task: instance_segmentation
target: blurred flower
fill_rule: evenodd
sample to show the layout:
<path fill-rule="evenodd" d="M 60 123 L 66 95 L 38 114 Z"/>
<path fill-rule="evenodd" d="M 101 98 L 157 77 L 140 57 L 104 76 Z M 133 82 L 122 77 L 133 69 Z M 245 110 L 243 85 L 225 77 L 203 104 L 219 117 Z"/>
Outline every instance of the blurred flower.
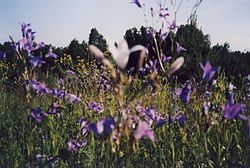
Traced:
<path fill-rule="evenodd" d="M 141 138 L 146 137 L 150 138 L 152 140 L 150 141 L 155 141 L 155 137 L 154 133 L 151 129 L 150 125 L 147 122 L 143 121 L 139 121 L 135 134 L 135 138 L 140 140 Z"/>
<path fill-rule="evenodd" d="M 205 65 L 205 66 L 200 63 L 200 67 L 202 68 L 203 72 L 203 77 L 202 75 L 203 80 L 205 80 L 207 82 L 212 79 L 212 78 L 216 72 L 217 70 L 218 72 L 218 68 L 214 67 L 213 68 L 208 60 Z"/>
<path fill-rule="evenodd" d="M 244 119 L 245 117 L 244 115 L 240 115 L 240 113 L 245 107 L 245 105 L 241 103 L 234 104 L 233 95 L 234 94 L 229 94 L 227 102 L 224 106 L 223 109 L 223 115 L 226 119 L 230 119 L 239 118 Z"/>
<path fill-rule="evenodd" d="M 52 47 L 50 45 L 49 52 L 44 56 L 47 58 L 57 58 L 58 56 L 54 53 L 53 52 Z"/>
<path fill-rule="evenodd" d="M 181 90 L 180 97 L 181 101 L 185 104 L 187 104 L 189 102 L 190 98 L 191 90 L 191 86 L 189 85 L 187 86 L 186 86 Z"/>
<path fill-rule="evenodd" d="M 41 60 L 39 56 L 35 56 L 30 58 L 30 63 L 32 67 L 33 68 L 37 67 L 41 67 L 43 63 L 44 65 L 46 62 L 42 60 Z"/>
<path fill-rule="evenodd" d="M 44 112 L 44 111 L 39 108 L 35 108 L 37 109 L 31 109 L 31 114 L 28 116 L 36 122 L 40 124 L 47 115 L 48 117 L 48 114 Z"/>
<path fill-rule="evenodd" d="M 168 75 L 171 75 L 179 69 L 181 69 L 179 68 L 183 65 L 184 61 L 184 58 L 182 57 L 180 57 L 176 59 L 171 65 L 168 71 Z"/>
<path fill-rule="evenodd" d="M 104 119 L 103 125 L 104 127 L 104 133 L 105 135 L 109 135 L 113 132 L 114 128 L 115 122 L 114 118 L 109 118 L 111 119 Z"/>
<path fill-rule="evenodd" d="M 114 129 L 114 123 L 115 125 L 114 118 L 110 118 L 112 119 L 103 119 L 97 122 L 96 124 L 92 123 L 90 124 L 88 128 L 89 128 L 89 130 L 94 132 L 95 136 L 99 137 L 100 136 L 104 133 L 104 135 L 108 135 L 111 134 Z"/>
<path fill-rule="evenodd" d="M 114 45 L 109 44 L 109 49 L 112 54 L 113 57 L 118 67 L 122 69 L 125 69 L 127 65 L 129 58 L 130 53 L 132 53 L 138 51 L 146 51 L 146 48 L 144 46 L 140 45 L 136 45 L 129 49 L 128 46 L 127 42 L 124 38 L 118 45 L 117 47 Z"/>
<path fill-rule="evenodd" d="M 98 113 L 101 113 L 104 109 L 101 104 L 98 103 L 93 101 L 93 102 L 88 103 L 88 109 L 92 110 Z"/>

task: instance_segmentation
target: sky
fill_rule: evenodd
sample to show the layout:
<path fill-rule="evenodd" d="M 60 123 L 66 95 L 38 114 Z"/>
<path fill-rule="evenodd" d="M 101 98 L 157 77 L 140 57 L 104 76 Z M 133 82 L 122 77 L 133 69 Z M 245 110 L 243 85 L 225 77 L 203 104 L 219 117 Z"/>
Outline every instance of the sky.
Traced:
<path fill-rule="evenodd" d="M 36 31 L 36 41 L 40 41 L 60 47 L 66 47 L 73 39 L 77 39 L 80 43 L 84 40 L 88 42 L 88 38 L 91 28 L 95 28 L 105 37 L 119 42 L 123 37 L 126 30 L 135 27 L 150 26 L 156 22 L 150 18 L 149 10 L 151 6 L 156 10 L 156 2 L 161 0 L 144 0 L 146 7 L 146 12 L 137 7 L 135 4 L 130 3 L 132 0 L 0 0 L 0 44 L 9 40 L 9 34 L 13 39 L 18 40 L 21 38 L 20 23 L 31 23 L 33 30 Z M 197 11 L 198 27 L 201 28 L 204 34 L 209 34 L 212 45 L 228 42 L 231 50 L 250 51 L 250 0 L 203 0 Z M 196 0 L 184 0 L 177 14 L 177 25 L 186 24 Z M 167 4 L 171 12 L 173 8 L 170 3 L 170 0 L 166 0 Z M 177 4 L 182 0 L 176 0 Z M 148 23 L 144 22 L 147 17 Z M 144 15 L 146 13 L 146 18 Z"/>

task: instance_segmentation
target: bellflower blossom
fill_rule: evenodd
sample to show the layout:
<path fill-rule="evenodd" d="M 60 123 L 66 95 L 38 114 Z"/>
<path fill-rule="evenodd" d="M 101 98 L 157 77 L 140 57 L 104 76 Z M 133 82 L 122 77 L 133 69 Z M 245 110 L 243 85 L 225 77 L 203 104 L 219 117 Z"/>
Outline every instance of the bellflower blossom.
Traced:
<path fill-rule="evenodd" d="M 47 58 L 57 58 L 58 56 L 54 53 L 53 52 L 52 47 L 50 45 L 49 52 L 44 56 Z"/>
<path fill-rule="evenodd" d="M 28 81 L 28 82 L 30 86 L 30 88 L 36 91 L 37 93 L 43 95 L 41 94 L 50 93 L 53 92 L 48 88 L 47 88 L 45 84 L 37 81 L 38 80 L 33 79 L 31 80 Z"/>
<path fill-rule="evenodd" d="M 88 103 L 88 109 L 92 110 L 98 113 L 101 113 L 104 109 L 101 104 L 98 103 L 93 101 L 93 102 Z"/>
<path fill-rule="evenodd" d="M 218 68 L 214 67 L 213 68 L 208 60 L 205 65 L 204 65 L 200 63 L 200 67 L 202 68 L 203 72 L 202 78 L 207 82 L 211 80 L 214 75 L 218 70 Z"/>
<path fill-rule="evenodd" d="M 95 136 L 99 137 L 100 136 L 103 134 L 107 135 L 111 134 L 114 129 L 114 126 L 115 122 L 113 118 L 109 119 L 103 119 L 97 122 L 96 124 L 94 123 L 89 124 L 88 130 L 89 128 L 89 130 L 94 132 Z"/>
<path fill-rule="evenodd" d="M 75 140 L 71 140 L 73 141 L 69 141 L 67 144 L 69 150 L 73 151 L 77 151 L 81 148 L 87 145 L 87 141 L 85 140 L 81 140 L 83 141 L 78 142 Z"/>
<path fill-rule="evenodd" d="M 154 133 L 151 128 L 149 124 L 145 121 L 139 121 L 135 134 L 135 138 L 139 140 L 144 137 L 147 137 L 151 139 L 151 141 L 155 141 L 155 137 Z"/>
<path fill-rule="evenodd" d="M 41 60 L 39 56 L 34 56 L 32 57 L 31 57 L 29 61 L 32 67 L 33 68 L 37 67 L 41 67 L 43 63 L 44 65 L 46 62 L 42 60 Z"/>
<path fill-rule="evenodd" d="M 32 25 L 23 23 L 22 25 L 21 23 L 22 37 L 24 37 L 20 40 L 14 45 L 17 51 L 20 49 L 21 50 L 27 51 L 27 52 L 30 56 L 31 51 L 37 50 L 38 49 L 44 47 L 44 43 L 37 43 L 34 41 L 35 37 L 35 31 L 34 33 L 30 27 Z"/>
<path fill-rule="evenodd" d="M 48 116 L 48 114 L 44 112 L 44 111 L 39 108 L 35 108 L 37 109 L 31 109 L 31 114 L 28 116 L 36 122 L 40 124 L 41 122 L 42 124 L 43 119 Z"/>
<path fill-rule="evenodd" d="M 190 98 L 191 90 L 191 86 L 189 85 L 190 86 L 186 86 L 181 90 L 180 97 L 181 101 L 185 104 L 187 104 L 189 102 Z"/>
<path fill-rule="evenodd" d="M 234 104 L 233 95 L 234 94 L 229 94 L 227 102 L 223 107 L 223 115 L 226 119 L 230 119 L 239 118 L 245 120 L 246 118 L 247 117 L 243 115 L 239 113 L 243 112 L 242 111 L 246 106 L 244 104 L 240 103 Z"/>

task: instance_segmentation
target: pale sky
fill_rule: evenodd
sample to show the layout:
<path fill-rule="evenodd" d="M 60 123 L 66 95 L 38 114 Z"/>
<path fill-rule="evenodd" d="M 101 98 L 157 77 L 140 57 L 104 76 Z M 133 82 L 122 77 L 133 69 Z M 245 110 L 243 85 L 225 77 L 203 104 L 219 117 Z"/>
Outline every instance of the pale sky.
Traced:
<path fill-rule="evenodd" d="M 132 0 L 0 0 L 0 43 L 9 40 L 9 34 L 16 40 L 21 39 L 20 22 L 31 23 L 32 27 L 37 33 L 36 40 L 40 41 L 60 47 L 66 47 L 74 38 L 82 42 L 84 39 L 87 43 L 90 29 L 94 27 L 106 38 L 110 38 L 116 41 L 121 41 L 126 30 L 135 27 L 146 26 L 144 12 L 135 5 L 130 3 Z M 231 50 L 250 51 L 250 0 L 204 0 L 197 10 L 199 27 L 203 30 L 204 34 L 209 34 L 212 44 L 228 42 Z M 183 3 L 177 15 L 177 24 L 182 24 L 186 23 L 196 0 L 183 0 Z M 150 7 L 156 4 L 154 0 L 144 0 L 148 12 Z M 147 18 L 151 24 L 150 14 L 147 12 Z M 170 0 L 166 0 L 169 7 L 171 10 Z"/>

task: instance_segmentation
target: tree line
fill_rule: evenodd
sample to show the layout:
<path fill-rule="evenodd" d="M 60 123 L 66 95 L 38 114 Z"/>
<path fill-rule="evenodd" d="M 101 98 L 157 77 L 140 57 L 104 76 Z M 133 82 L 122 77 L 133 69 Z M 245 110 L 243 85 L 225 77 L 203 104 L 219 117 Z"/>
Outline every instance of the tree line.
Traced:
<path fill-rule="evenodd" d="M 208 59 L 214 66 L 220 66 L 221 70 L 228 76 L 229 76 L 233 79 L 239 80 L 242 76 L 247 76 L 250 72 L 250 52 L 235 51 L 231 51 L 228 43 L 221 44 L 217 44 L 212 47 L 208 34 L 204 34 L 198 26 L 196 22 L 192 22 L 192 23 L 180 26 L 176 32 L 168 35 L 166 39 L 160 43 L 160 34 L 156 35 L 157 41 L 161 47 L 162 51 L 165 55 L 174 57 L 180 55 L 185 58 L 185 64 L 182 71 L 179 71 L 177 75 L 184 81 L 188 79 L 192 76 L 199 77 L 200 70 L 199 63 L 203 63 Z M 95 45 L 104 52 L 108 50 L 108 46 L 106 41 L 102 34 L 100 34 L 96 28 L 92 28 L 90 32 L 88 42 L 84 41 L 84 40 L 80 43 L 78 40 L 74 39 L 70 42 L 68 46 L 64 47 L 53 47 L 55 53 L 59 56 L 63 56 L 64 54 L 71 55 L 74 60 L 77 56 L 83 59 L 87 62 L 91 62 L 93 58 L 90 55 L 88 51 L 88 45 L 93 44 Z M 148 32 L 148 28 L 142 26 L 140 29 L 134 28 L 126 30 L 124 37 L 127 40 L 129 47 L 139 44 L 146 46 L 149 50 L 149 56 L 154 58 L 154 54 L 151 47 L 148 46 L 152 45 L 152 39 Z M 6 42 L 2 44 L 0 42 L 0 52 L 6 52 L 6 59 L 14 59 L 13 58 L 14 52 L 12 46 L 12 42 Z M 175 42 L 179 42 L 178 43 L 187 50 L 185 52 L 177 53 L 171 50 L 171 46 L 177 47 Z M 40 52 L 44 54 L 49 50 L 50 45 L 46 45 Z M 130 65 L 137 60 L 130 61 L 128 66 L 132 66 Z M 5 59 L 5 58 L 0 58 L 1 60 Z"/>

